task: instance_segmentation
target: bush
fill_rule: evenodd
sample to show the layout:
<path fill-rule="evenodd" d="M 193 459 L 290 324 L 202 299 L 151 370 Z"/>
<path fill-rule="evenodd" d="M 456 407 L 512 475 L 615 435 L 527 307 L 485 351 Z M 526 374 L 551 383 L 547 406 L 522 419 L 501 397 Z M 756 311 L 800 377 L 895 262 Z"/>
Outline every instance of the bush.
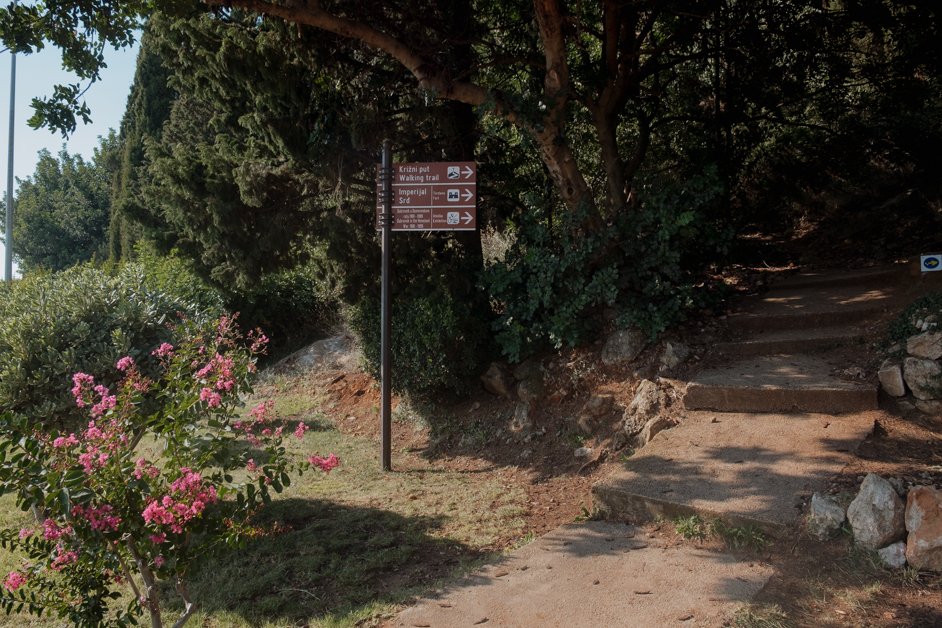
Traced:
<path fill-rule="evenodd" d="M 271 356 L 276 357 L 288 353 L 322 336 L 339 318 L 339 307 L 336 301 L 322 289 L 310 268 L 304 267 L 265 276 L 254 289 L 232 296 L 229 303 L 230 309 L 240 312 L 244 325 L 262 328 L 271 339 Z"/>
<path fill-rule="evenodd" d="M 942 325 L 942 292 L 934 292 L 918 299 L 911 304 L 889 324 L 888 337 L 889 343 L 905 342 L 909 337 L 921 333 L 922 329 L 917 328 L 915 323 L 920 320 L 927 321 L 937 326 Z"/>
<path fill-rule="evenodd" d="M 704 274 L 704 260 L 715 260 L 723 253 L 730 235 L 709 218 L 721 190 L 715 171 L 709 170 L 681 181 L 665 176 L 636 185 L 643 202 L 616 215 L 607 225 L 588 235 L 579 231 L 585 215 L 580 212 L 563 213 L 554 223 L 537 211 L 524 215 L 517 229 L 515 246 L 507 250 L 505 260 L 493 263 L 484 276 L 490 293 L 499 305 L 500 314 L 494 325 L 497 341 L 504 355 L 514 363 L 546 345 L 556 348 L 572 346 L 593 338 L 604 327 L 606 310 L 614 313 L 620 326 L 634 325 L 653 336 L 685 318 L 688 310 L 705 305 L 702 294 L 693 290 Z"/>
<path fill-rule="evenodd" d="M 392 385 L 394 389 L 421 397 L 446 389 L 459 393 L 467 392 L 470 379 L 477 375 L 480 366 L 490 347 L 487 328 L 488 322 L 475 316 L 469 301 L 456 299 L 445 285 L 440 284 L 421 294 L 397 294 L 393 302 L 392 325 Z M 378 300 L 368 300 L 353 308 L 350 324 L 355 334 L 359 337 L 367 367 L 375 377 L 379 377 L 381 320 Z"/>
<path fill-rule="evenodd" d="M 173 340 L 169 325 L 181 314 L 200 316 L 198 306 L 149 287 L 141 267 L 129 264 L 113 276 L 87 265 L 73 268 L 60 273 L 31 275 L 13 285 L 0 302 L 0 411 L 12 411 L 45 426 L 73 426 L 83 417 L 68 394 L 72 374 L 77 371 L 98 373 L 102 383 L 111 387 L 121 375 L 114 366 L 120 356 L 130 355 L 147 375 L 154 366 L 153 359 L 146 352 L 163 342 Z"/>
<path fill-rule="evenodd" d="M 245 416 L 241 415 L 242 398 L 251 392 L 250 382 L 258 354 L 267 340 L 258 330 L 243 336 L 230 317 L 224 316 L 209 326 L 187 321 L 177 326 L 178 345 L 161 344 L 145 354 L 157 362 L 153 378 L 143 374 L 136 359 L 124 355 L 114 367 L 123 373 L 115 387 L 104 386 L 90 373 L 73 374 L 72 402 L 90 419 L 86 428 L 57 434 L 39 433 L 30 418 L 0 415 L 0 494 L 13 493 L 20 508 L 34 508 L 44 516 L 37 526 L 0 531 L 0 546 L 22 552 L 27 560 L 6 576 L 0 595 L 0 607 L 8 613 L 24 610 L 37 615 L 53 615 L 74 625 L 136 625 L 138 615 L 149 613 L 152 627 L 163 626 L 163 598 L 172 583 L 185 607 L 173 625 L 182 626 L 197 609 L 187 590 L 188 575 L 210 552 L 239 545 L 257 532 L 250 520 L 260 506 L 291 483 L 291 475 L 315 466 L 326 472 L 340 463 L 335 456 L 311 456 L 305 461 L 289 460 L 283 445 L 287 425 L 272 415 L 273 402 L 262 402 Z M 134 593 L 121 610 L 121 588 L 128 586 Z M 308 426 L 300 422 L 292 433 L 301 440 Z M 154 455 L 144 439 L 158 441 L 160 454 Z M 148 409 L 147 396 L 157 401 Z"/>
<path fill-rule="evenodd" d="M 125 266 L 138 267 L 143 275 L 145 284 L 150 289 L 168 296 L 184 304 L 187 311 L 196 311 L 205 313 L 210 316 L 219 316 L 228 311 L 226 301 L 220 291 L 206 282 L 194 271 L 191 263 L 173 251 L 166 255 L 159 254 L 153 246 L 144 241 L 135 245 L 136 262 Z"/>

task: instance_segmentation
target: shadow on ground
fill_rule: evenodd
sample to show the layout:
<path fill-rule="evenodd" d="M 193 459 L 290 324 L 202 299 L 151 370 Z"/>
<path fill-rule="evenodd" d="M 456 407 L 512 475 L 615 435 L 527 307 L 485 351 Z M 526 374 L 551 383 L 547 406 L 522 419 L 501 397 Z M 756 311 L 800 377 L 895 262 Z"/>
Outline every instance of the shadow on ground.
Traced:
<path fill-rule="evenodd" d="M 191 592 L 207 616 L 219 612 L 238 616 L 251 626 L 266 622 L 294 625 L 329 615 L 344 615 L 364 606 L 401 599 L 403 591 L 426 585 L 451 572 L 463 561 L 477 557 L 477 552 L 461 544 L 429 535 L 443 523 L 440 517 L 404 517 L 381 509 L 354 507 L 323 501 L 289 499 L 272 503 L 257 522 L 261 534 L 241 549 L 229 551 L 202 564 L 192 578 Z"/>

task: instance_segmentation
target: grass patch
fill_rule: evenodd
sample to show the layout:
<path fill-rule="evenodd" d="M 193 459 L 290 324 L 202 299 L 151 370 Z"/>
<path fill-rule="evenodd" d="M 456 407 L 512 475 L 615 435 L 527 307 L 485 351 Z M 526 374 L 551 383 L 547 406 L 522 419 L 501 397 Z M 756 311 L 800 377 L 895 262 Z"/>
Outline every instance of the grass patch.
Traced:
<path fill-rule="evenodd" d="M 718 519 L 706 520 L 697 515 L 693 515 L 686 517 L 677 517 L 672 520 L 676 532 L 685 539 L 702 541 L 712 537 L 720 538 L 729 548 L 737 550 L 751 550 L 756 552 L 761 551 L 769 545 L 770 541 L 758 527 L 750 525 L 742 526 L 732 526 Z"/>
<path fill-rule="evenodd" d="M 191 592 L 202 608 L 187 624 L 209 628 L 260 626 L 368 626 L 394 614 L 400 604 L 451 577 L 477 567 L 510 539 L 523 535 L 526 493 L 480 473 L 465 473 L 438 468 L 425 459 L 408 454 L 394 455 L 392 475 L 381 472 L 377 441 L 340 433 L 317 409 L 316 399 L 291 385 L 279 383 L 284 393 L 273 397 L 283 417 L 304 421 L 311 426 L 303 442 L 289 437 L 285 442 L 289 455 L 300 459 L 314 453 L 337 453 L 343 465 L 327 476 L 312 472 L 296 480 L 257 517 L 257 535 L 243 547 L 208 559 L 192 573 Z M 10 495 L 0 500 L 0 524 L 16 529 L 30 522 L 30 514 L 17 511 Z M 7 617 L 0 614 L 0 625 L 18 626 L 49 625 L 49 617 L 40 621 L 21 616 Z M 0 551 L 0 570 L 19 567 L 19 557 Z M 168 618 L 180 610 L 173 595 L 166 596 Z"/>
<path fill-rule="evenodd" d="M 703 519 L 696 515 L 692 515 L 688 517 L 678 517 L 673 520 L 676 532 L 684 538 L 688 540 L 705 540 L 709 533 L 709 527 Z"/>
<path fill-rule="evenodd" d="M 752 604 L 739 608 L 733 618 L 733 625 L 737 628 L 789 628 L 794 625 L 789 621 L 787 616 L 779 606 L 774 604 Z"/>

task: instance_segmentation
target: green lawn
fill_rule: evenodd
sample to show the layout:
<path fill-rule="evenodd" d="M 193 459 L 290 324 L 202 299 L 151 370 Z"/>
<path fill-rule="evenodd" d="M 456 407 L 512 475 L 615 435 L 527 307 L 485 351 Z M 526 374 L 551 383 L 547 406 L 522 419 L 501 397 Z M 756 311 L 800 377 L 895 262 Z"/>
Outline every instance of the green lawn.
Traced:
<path fill-rule="evenodd" d="M 188 625 L 208 627 L 253 626 L 338 626 L 369 625 L 395 611 L 397 604 L 486 558 L 497 540 L 523 534 L 525 494 L 481 473 L 460 473 L 440 469 L 422 458 L 403 452 L 394 453 L 394 474 L 383 474 L 379 469 L 377 444 L 371 440 L 341 434 L 317 411 L 317 400 L 286 391 L 283 399 L 275 398 L 280 413 L 294 420 L 305 420 L 312 428 L 302 442 L 291 437 L 286 441 L 292 456 L 335 452 L 343 464 L 328 476 L 314 471 L 295 481 L 258 517 L 259 536 L 243 549 L 221 555 L 200 566 L 192 579 L 191 592 L 202 608 Z M 0 502 L 0 522 L 15 529 L 30 522 L 29 516 L 16 510 L 8 496 Z M 50 625 L 48 621 L 30 623 L 29 617 L 0 617 L 0 626 Z M 17 558 L 7 553 L 0 554 L 0 576 L 19 565 Z M 171 615 L 180 608 L 170 593 L 165 602 Z"/>

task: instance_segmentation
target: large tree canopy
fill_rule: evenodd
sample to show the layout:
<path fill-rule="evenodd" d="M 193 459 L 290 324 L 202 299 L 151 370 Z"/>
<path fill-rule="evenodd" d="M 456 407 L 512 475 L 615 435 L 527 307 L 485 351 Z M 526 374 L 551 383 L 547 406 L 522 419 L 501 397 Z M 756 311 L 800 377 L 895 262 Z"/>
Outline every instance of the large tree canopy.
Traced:
<path fill-rule="evenodd" d="M 116 137 L 112 134 L 102 140 L 91 161 L 86 161 L 79 155 L 71 155 L 63 148 L 56 157 L 46 150 L 40 151 L 34 174 L 19 182 L 13 235 L 16 246 L 15 256 L 24 272 L 38 269 L 61 270 L 96 257 L 101 260 L 107 257 L 106 236 L 109 221 L 111 180 L 116 162 Z"/>
<path fill-rule="evenodd" d="M 865 0 L 812 3 L 795 0 L 605 0 L 590 3 L 559 0 L 390 0 L 380 3 L 357 0 L 230 0 L 125 2 L 101 1 L 41 3 L 30 8 L 0 9 L 0 30 L 6 42 L 25 52 L 52 40 L 89 81 L 97 75 L 101 46 L 126 44 L 138 18 L 155 15 L 153 57 L 142 57 L 138 83 L 124 128 L 126 163 L 120 183 L 120 212 L 155 239 L 189 252 L 217 282 L 252 283 L 257 275 L 312 255 L 344 284 L 348 303 L 362 305 L 372 293 L 373 213 L 373 162 L 382 137 L 393 138 L 398 160 L 477 159 L 481 164 L 480 221 L 489 240 L 484 248 L 476 234 L 397 239 L 410 274 L 398 278 L 400 297 L 437 295 L 450 304 L 481 303 L 506 354 L 515 358 L 540 342 L 575 343 L 606 324 L 635 323 L 655 333 L 701 303 L 695 287 L 723 252 L 732 229 L 806 209 L 818 190 L 839 183 L 861 196 L 874 191 L 892 194 L 930 170 L 939 132 L 938 11 L 925 3 Z M 84 113 L 78 88 L 37 103 L 35 123 L 66 130 Z"/>

